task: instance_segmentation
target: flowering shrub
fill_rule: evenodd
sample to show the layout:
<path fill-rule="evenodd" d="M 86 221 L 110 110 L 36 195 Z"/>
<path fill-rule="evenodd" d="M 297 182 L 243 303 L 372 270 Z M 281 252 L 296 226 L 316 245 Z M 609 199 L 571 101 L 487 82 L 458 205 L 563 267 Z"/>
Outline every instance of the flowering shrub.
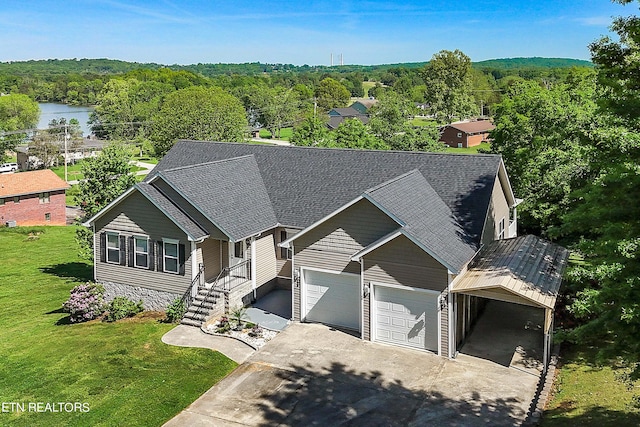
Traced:
<path fill-rule="evenodd" d="M 218 323 L 216 330 L 216 333 L 224 334 L 229 332 L 231 329 L 231 325 L 227 316 L 222 316 Z"/>
<path fill-rule="evenodd" d="M 131 317 L 143 311 L 143 301 L 141 300 L 137 302 L 132 301 L 125 297 L 120 296 L 115 298 L 106 306 L 107 313 L 105 319 L 106 321 L 111 322 L 122 319 L 126 317 Z"/>
<path fill-rule="evenodd" d="M 255 325 L 253 325 L 253 326 L 248 333 L 249 336 L 251 337 L 258 338 L 263 336 L 263 329 L 257 324 Z"/>
<path fill-rule="evenodd" d="M 70 298 L 63 305 L 63 309 L 70 314 L 70 321 L 74 323 L 88 321 L 96 318 L 102 314 L 104 306 L 104 287 L 93 283 L 86 283 L 77 286 L 72 289 L 70 293 Z"/>

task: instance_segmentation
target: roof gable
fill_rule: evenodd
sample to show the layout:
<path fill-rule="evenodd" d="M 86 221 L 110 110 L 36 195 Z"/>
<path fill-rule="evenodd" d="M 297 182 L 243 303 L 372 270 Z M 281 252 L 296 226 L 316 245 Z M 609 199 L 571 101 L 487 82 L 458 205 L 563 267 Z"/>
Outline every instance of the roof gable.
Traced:
<path fill-rule="evenodd" d="M 247 156 L 186 166 L 160 171 L 159 176 L 164 180 L 231 239 L 237 241 L 274 227 L 278 224 L 270 199 L 255 159 L 251 154 Z"/>
<path fill-rule="evenodd" d="M 403 233 L 451 271 L 458 272 L 472 258 L 478 248 L 477 241 L 466 234 L 451 210 L 444 202 L 418 170 L 413 170 L 365 192 L 365 196 L 384 211 L 397 218 L 405 225 L 401 228 Z"/>

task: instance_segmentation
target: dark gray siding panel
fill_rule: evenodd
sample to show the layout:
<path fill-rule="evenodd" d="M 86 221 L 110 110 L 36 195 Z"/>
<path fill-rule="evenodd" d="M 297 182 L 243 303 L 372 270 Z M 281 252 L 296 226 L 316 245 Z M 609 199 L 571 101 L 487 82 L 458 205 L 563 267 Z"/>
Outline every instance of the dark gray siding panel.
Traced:
<path fill-rule="evenodd" d="M 383 236 L 398 228 L 398 224 L 369 202 L 365 200 L 361 200 L 294 241 L 296 252 L 301 252 L 307 249 L 352 255 Z"/>
<path fill-rule="evenodd" d="M 441 291 L 448 286 L 448 272 L 446 268 L 404 236 L 400 236 L 368 254 L 364 258 L 364 283 L 375 282 L 401 285 L 432 290 Z"/>
<path fill-rule="evenodd" d="M 100 233 L 104 231 L 111 231 L 120 233 L 125 236 L 138 235 L 148 236 L 150 240 L 161 242 L 163 238 L 177 239 L 184 245 L 186 258 L 184 267 L 186 274 L 182 275 L 152 271 L 146 269 L 123 266 L 98 261 L 95 265 L 95 281 L 116 283 L 181 294 L 189 288 L 191 281 L 191 242 L 187 241 L 187 236 L 171 221 L 158 210 L 142 195 L 135 191 L 117 206 L 96 221 L 95 226 L 96 233 L 94 237 L 94 259 L 100 260 Z"/>
<path fill-rule="evenodd" d="M 349 260 L 352 255 L 385 235 L 398 228 L 398 224 L 369 202 L 365 200 L 361 200 L 294 241 L 296 265 L 302 267 L 309 267 L 325 269 L 340 272 L 360 273 L 360 264 Z"/>

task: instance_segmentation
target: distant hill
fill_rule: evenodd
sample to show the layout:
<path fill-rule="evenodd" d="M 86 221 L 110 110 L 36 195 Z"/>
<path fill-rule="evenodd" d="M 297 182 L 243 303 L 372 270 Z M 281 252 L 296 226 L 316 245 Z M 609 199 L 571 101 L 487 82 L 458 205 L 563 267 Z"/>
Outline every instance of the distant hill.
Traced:
<path fill-rule="evenodd" d="M 338 72 L 343 73 L 359 71 L 364 72 L 380 71 L 388 69 L 401 68 L 421 68 L 428 62 L 422 62 L 370 65 L 317 66 L 284 64 L 247 63 L 174 65 L 166 65 L 154 63 L 141 63 L 107 59 L 51 59 L 43 60 L 0 62 L 0 75 L 35 76 L 50 76 L 70 74 L 91 75 L 104 75 L 121 74 L 137 69 L 157 69 L 165 67 L 175 70 L 187 70 L 209 77 L 228 74 L 252 75 L 278 73 L 329 72 Z M 474 62 L 473 66 L 481 69 L 506 71 L 514 69 L 533 68 L 555 68 L 588 67 L 594 66 L 590 61 L 564 58 L 548 58 L 535 57 L 531 58 L 508 58 Z"/>
<path fill-rule="evenodd" d="M 583 67 L 593 67 L 593 63 L 589 61 L 583 60 L 563 58 L 553 58 L 532 57 L 528 58 L 511 58 L 487 60 L 473 63 L 473 66 L 479 68 L 511 69 L 520 68 L 560 68 Z"/>

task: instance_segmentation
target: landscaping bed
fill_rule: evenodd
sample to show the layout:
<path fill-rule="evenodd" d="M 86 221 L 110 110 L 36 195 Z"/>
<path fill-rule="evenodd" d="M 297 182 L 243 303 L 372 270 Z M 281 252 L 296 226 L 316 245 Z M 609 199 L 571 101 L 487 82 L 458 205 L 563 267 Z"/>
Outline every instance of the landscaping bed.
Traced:
<path fill-rule="evenodd" d="M 241 322 L 241 325 L 239 326 L 227 317 L 224 316 L 220 318 L 210 320 L 203 325 L 202 330 L 206 333 L 219 336 L 224 336 L 241 341 L 253 348 L 257 350 L 263 346 L 277 335 L 278 332 L 263 328 L 250 322 Z"/>

